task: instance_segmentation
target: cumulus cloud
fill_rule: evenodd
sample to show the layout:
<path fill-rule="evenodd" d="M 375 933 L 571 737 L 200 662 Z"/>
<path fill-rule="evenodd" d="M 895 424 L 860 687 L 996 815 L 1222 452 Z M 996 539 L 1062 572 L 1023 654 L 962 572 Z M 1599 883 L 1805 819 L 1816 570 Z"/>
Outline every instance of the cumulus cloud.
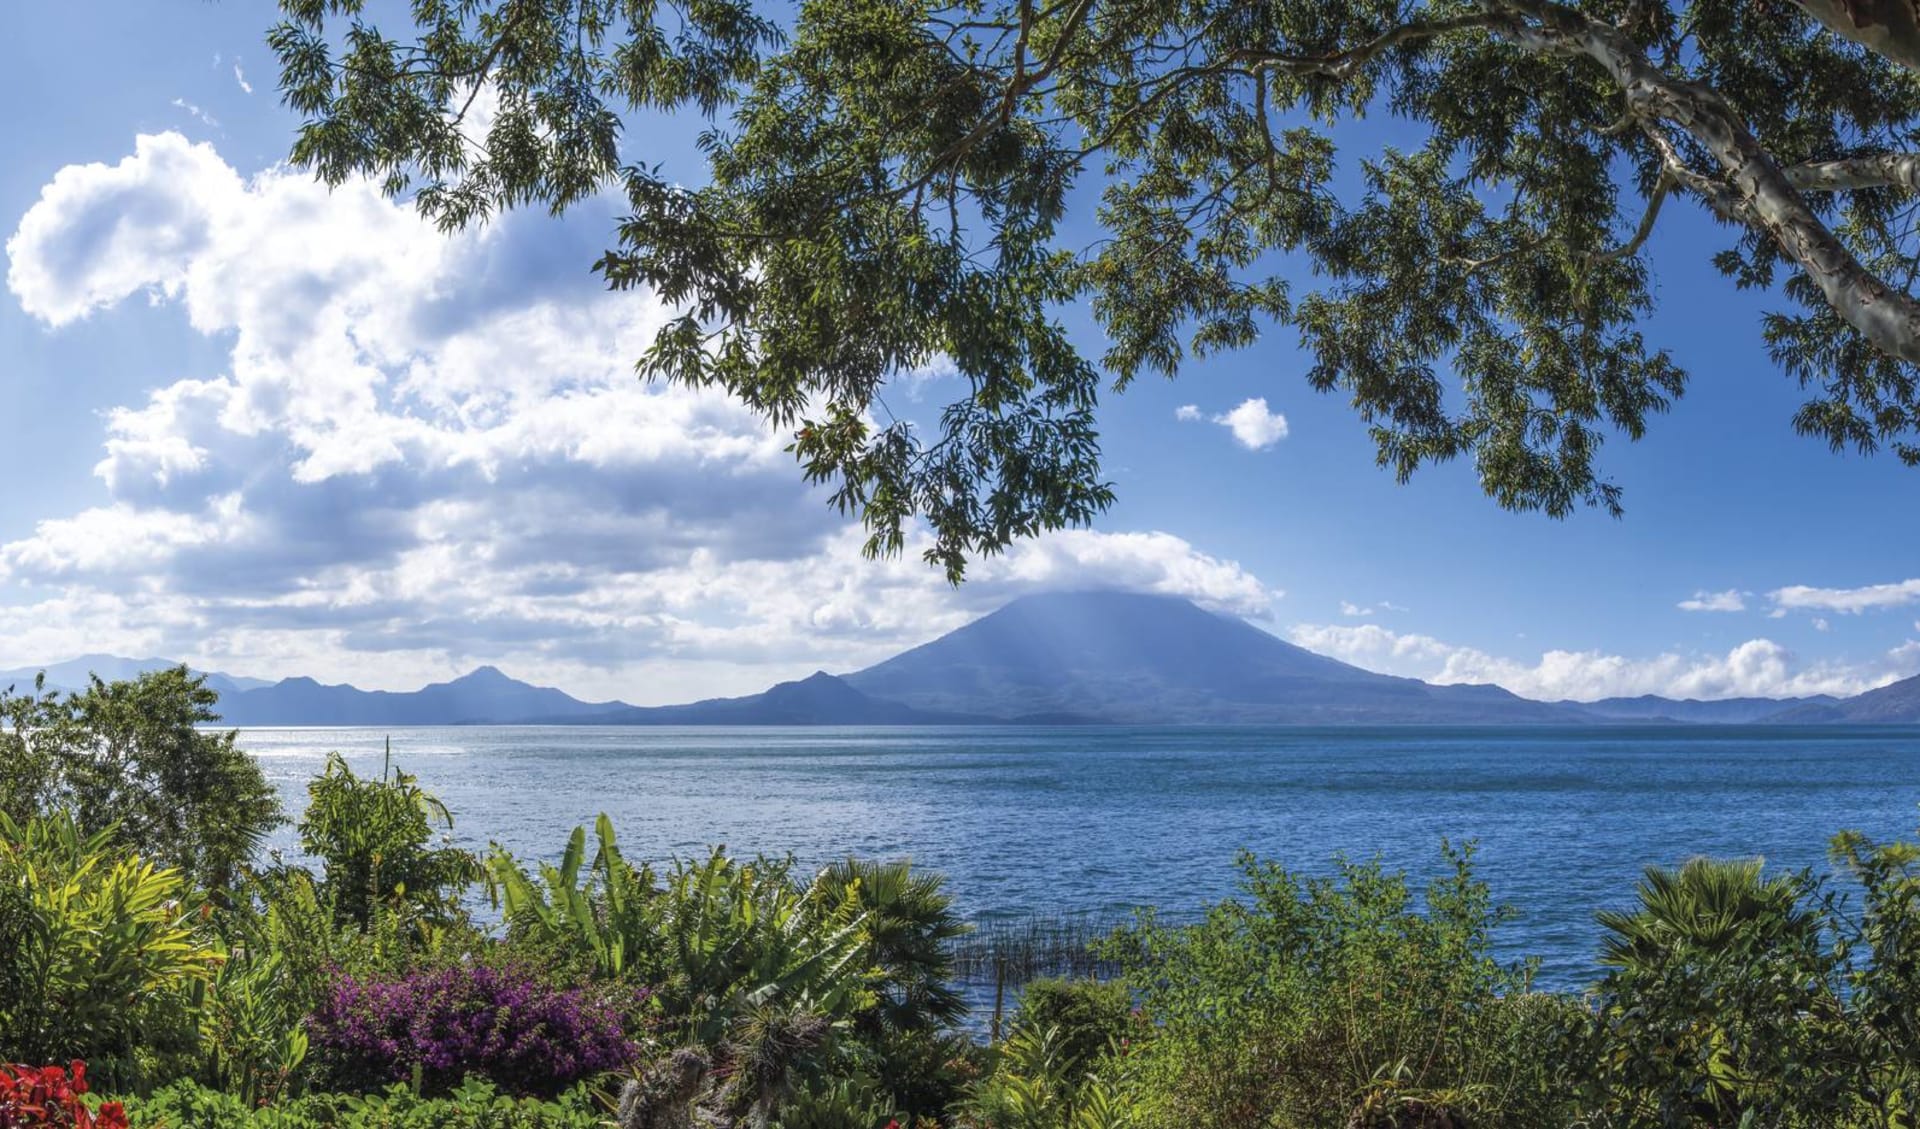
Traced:
<path fill-rule="evenodd" d="M 1920 577 L 1897 582 L 1877 584 L 1853 588 L 1828 588 L 1799 585 L 1781 588 L 1768 593 L 1777 611 L 1798 610 L 1825 611 L 1844 614 L 1854 614 L 1909 605 L 1920 601 Z"/>
<path fill-rule="evenodd" d="M 1227 427 L 1238 443 L 1251 450 L 1261 450 L 1274 445 L 1287 437 L 1289 431 L 1287 421 L 1283 414 L 1270 411 L 1265 398 L 1249 398 L 1230 411 L 1214 417 L 1214 422 Z"/>
<path fill-rule="evenodd" d="M 1343 600 L 1340 604 L 1341 615 L 1349 617 L 1369 617 L 1375 615 L 1375 608 L 1368 606 L 1362 606 Z"/>
<path fill-rule="evenodd" d="M 1746 609 L 1745 594 L 1735 588 L 1720 592 L 1698 591 L 1690 598 L 1681 601 L 1676 605 L 1681 610 L 1693 612 L 1740 612 Z"/>
<path fill-rule="evenodd" d="M 780 435 L 722 393 L 637 382 L 631 367 L 666 314 L 650 298 L 606 293 L 582 268 L 600 249 L 618 208 L 612 201 L 559 222 L 528 213 L 449 238 L 363 182 L 330 191 L 289 169 L 242 177 L 212 148 L 170 133 L 140 138 L 123 161 L 67 167 L 53 177 L 7 242 L 9 289 L 25 311 L 54 328 L 68 327 L 138 295 L 179 310 L 190 326 L 228 346 L 222 370 L 167 375 L 146 394 L 107 413 L 97 473 L 109 501 L 14 532 L 0 544 L 0 666 L 46 661 L 93 649 L 168 656 L 265 678 L 301 673 L 368 686 L 412 687 L 486 661 L 581 692 L 649 703 L 760 689 L 777 678 L 854 668 L 949 629 L 1023 591 L 1112 586 L 1182 595 L 1227 612 L 1266 615 L 1279 595 L 1243 568 L 1164 533 L 1058 532 L 981 563 L 958 594 L 918 559 L 918 540 L 897 561 L 864 562 L 860 534 L 803 483 Z"/>
<path fill-rule="evenodd" d="M 1609 697 L 1654 694 L 1679 698 L 1716 699 L 1747 696 L 1788 697 L 1825 693 L 1850 696 L 1920 671 L 1920 648 L 1896 649 L 1874 663 L 1856 664 L 1804 660 L 1782 645 L 1764 638 L 1747 641 L 1722 654 L 1666 653 L 1640 659 L 1591 651 L 1549 650 L 1532 660 L 1496 656 L 1479 649 L 1447 643 L 1427 635 L 1398 633 L 1377 625 L 1300 625 L 1291 628 L 1287 636 L 1296 644 L 1366 668 L 1441 683 L 1493 683 L 1529 698 L 1588 701 Z"/>
<path fill-rule="evenodd" d="M 217 216 L 233 216 L 246 197 L 245 185 L 208 144 L 191 144 L 176 133 L 139 137 L 134 152 L 116 165 L 94 164 L 68 166 L 54 175 L 7 242 L 8 286 L 25 311 L 57 327 L 144 290 L 159 298 L 178 295 L 185 285 L 189 268 L 211 249 Z"/>
<path fill-rule="evenodd" d="M 1191 404 L 1185 404 L 1176 408 L 1175 415 L 1176 420 L 1183 422 L 1197 422 L 1203 418 L 1203 414 L 1197 405 Z"/>

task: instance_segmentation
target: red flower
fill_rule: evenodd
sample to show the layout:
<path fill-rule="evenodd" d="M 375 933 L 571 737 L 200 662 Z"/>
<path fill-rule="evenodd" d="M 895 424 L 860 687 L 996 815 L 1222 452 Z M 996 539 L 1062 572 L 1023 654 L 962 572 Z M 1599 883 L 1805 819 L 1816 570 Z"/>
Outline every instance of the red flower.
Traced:
<path fill-rule="evenodd" d="M 84 1062 L 75 1059 L 68 1068 L 54 1066 L 0 1065 L 0 1129 L 128 1129 L 124 1109 L 117 1103 L 106 1103 L 97 1117 L 79 1097 L 87 1091 Z"/>

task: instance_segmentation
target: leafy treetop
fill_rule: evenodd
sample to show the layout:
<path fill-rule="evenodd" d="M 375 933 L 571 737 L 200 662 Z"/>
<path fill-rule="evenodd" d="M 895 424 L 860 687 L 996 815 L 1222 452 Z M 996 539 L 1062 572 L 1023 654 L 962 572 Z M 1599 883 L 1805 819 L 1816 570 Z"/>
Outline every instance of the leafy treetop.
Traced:
<path fill-rule="evenodd" d="M 526 203 L 560 210 L 613 183 L 631 206 L 598 270 L 613 288 L 650 288 L 676 311 L 639 364 L 645 374 L 725 389 L 791 433 L 806 474 L 867 523 L 869 553 L 898 552 L 915 517 L 934 534 L 928 557 L 958 579 L 968 559 L 1044 529 L 1086 523 L 1114 498 L 1101 472 L 1094 414 L 1105 371 L 1114 386 L 1291 329 L 1314 359 L 1307 381 L 1349 399 L 1394 474 L 1466 457 L 1499 505 L 1561 516 L 1587 504 L 1618 513 L 1622 493 L 1595 465 L 1609 432 L 1634 437 L 1685 388 L 1686 373 L 1638 327 L 1655 302 L 1645 257 L 1669 203 L 1704 208 L 1731 236 L 1713 262 L 1735 286 L 1767 288 L 1782 304 L 1762 328 L 1776 362 L 1810 392 L 1792 425 L 1838 448 L 1888 448 L 1920 464 L 1920 308 L 1914 194 L 1920 187 L 1920 31 L 1908 6 L 1859 0 L 1110 0 L 810 0 L 783 26 L 744 0 L 414 0 L 409 27 L 392 35 L 367 18 L 360 0 L 282 0 L 286 19 L 272 34 L 286 101 L 305 117 L 293 156 L 331 182 L 366 173 L 452 229 Z M 677 180 L 623 150 L 622 128 L 665 114 L 703 114 L 705 169 Z M 888 416 L 881 392 L 902 373 L 945 362 L 968 383 L 927 436 Z M 1107 338 L 1097 359 L 1075 348 L 1055 311 L 1086 299 Z M 1408 145 L 1367 149 L 1341 123 L 1387 113 L 1405 124 Z M 1062 224 L 1087 207 L 1099 238 L 1076 247 Z"/>

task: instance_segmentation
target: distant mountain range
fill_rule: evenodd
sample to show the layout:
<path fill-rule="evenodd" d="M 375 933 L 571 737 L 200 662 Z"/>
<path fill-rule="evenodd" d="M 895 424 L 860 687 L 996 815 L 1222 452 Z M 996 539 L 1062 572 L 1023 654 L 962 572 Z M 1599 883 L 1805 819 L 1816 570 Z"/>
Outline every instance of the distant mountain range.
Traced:
<path fill-rule="evenodd" d="M 94 674 L 107 681 L 131 679 L 143 673 L 180 666 L 177 661 L 161 659 L 129 659 L 105 654 L 89 654 L 69 661 L 46 666 L 0 671 L 0 690 L 10 685 L 22 692 L 30 691 L 38 674 L 45 672 L 47 690 L 76 691 L 85 689 Z M 275 685 L 267 680 L 239 677 L 213 672 L 195 671 L 206 676 L 208 685 L 219 693 L 223 700 L 243 692 Z"/>
<path fill-rule="evenodd" d="M 1586 703 L 1566 701 L 1561 703 L 1600 719 L 1627 721 L 1663 721 L 1706 724 L 1745 724 L 1768 721 L 1788 710 L 1800 707 L 1824 707 L 1836 704 L 1841 700 L 1827 695 L 1781 699 L 1748 697 L 1716 700 L 1672 699 L 1651 695 L 1629 698 L 1610 698 Z"/>
<path fill-rule="evenodd" d="M 1680 700 L 1649 696 L 1587 702 L 1533 702 L 1493 685 L 1438 685 L 1370 672 L 1292 645 L 1237 618 L 1211 613 L 1181 598 L 1112 592 L 1030 595 L 951 633 L 864 670 L 839 677 L 823 672 L 752 695 L 659 707 L 580 701 L 558 689 L 528 685 L 490 667 L 412 692 L 368 691 L 296 677 L 274 683 L 207 671 L 226 723 L 237 726 L 404 726 L 446 724 L 774 725 L 1156 724 L 1173 725 L 1519 724 L 1524 725 L 1672 723 L 1920 724 L 1920 676 L 1851 698 Z M 80 689 L 91 672 L 113 680 L 178 663 L 91 655 L 45 668 L 49 688 Z M 0 672 L 0 686 L 31 687 L 35 669 Z"/>

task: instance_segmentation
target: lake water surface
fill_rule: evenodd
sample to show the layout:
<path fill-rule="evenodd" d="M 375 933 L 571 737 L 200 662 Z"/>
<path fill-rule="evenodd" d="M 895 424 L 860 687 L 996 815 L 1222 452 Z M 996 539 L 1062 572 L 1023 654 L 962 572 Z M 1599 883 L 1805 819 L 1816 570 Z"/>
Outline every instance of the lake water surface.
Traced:
<path fill-rule="evenodd" d="M 1589 978 L 1596 935 L 1592 911 L 1628 899 L 1641 867 L 1700 854 L 1758 856 L 1783 867 L 1822 866 L 1828 837 L 1842 828 L 1911 838 L 1920 819 L 1920 729 L 1735 727 L 1258 729 L 1137 728 L 770 729 L 559 727 L 244 730 L 242 738 L 297 813 L 305 804 L 304 783 L 336 749 L 359 770 L 377 772 L 389 736 L 396 761 L 449 804 L 457 839 L 476 847 L 496 839 L 526 859 L 556 857 L 572 827 L 608 812 L 630 859 L 664 860 L 723 844 L 736 853 L 791 853 L 808 865 L 845 855 L 901 857 L 946 873 L 963 911 L 974 917 L 1084 911 L 1111 917 L 1141 903 L 1185 913 L 1233 892 L 1235 851 L 1245 847 L 1294 869 L 1321 870 L 1340 852 L 1430 874 L 1442 839 L 1477 840 L 1481 875 L 1521 916 L 1504 929 L 1503 951 L 1543 957 L 1543 981 L 1563 987 Z"/>

